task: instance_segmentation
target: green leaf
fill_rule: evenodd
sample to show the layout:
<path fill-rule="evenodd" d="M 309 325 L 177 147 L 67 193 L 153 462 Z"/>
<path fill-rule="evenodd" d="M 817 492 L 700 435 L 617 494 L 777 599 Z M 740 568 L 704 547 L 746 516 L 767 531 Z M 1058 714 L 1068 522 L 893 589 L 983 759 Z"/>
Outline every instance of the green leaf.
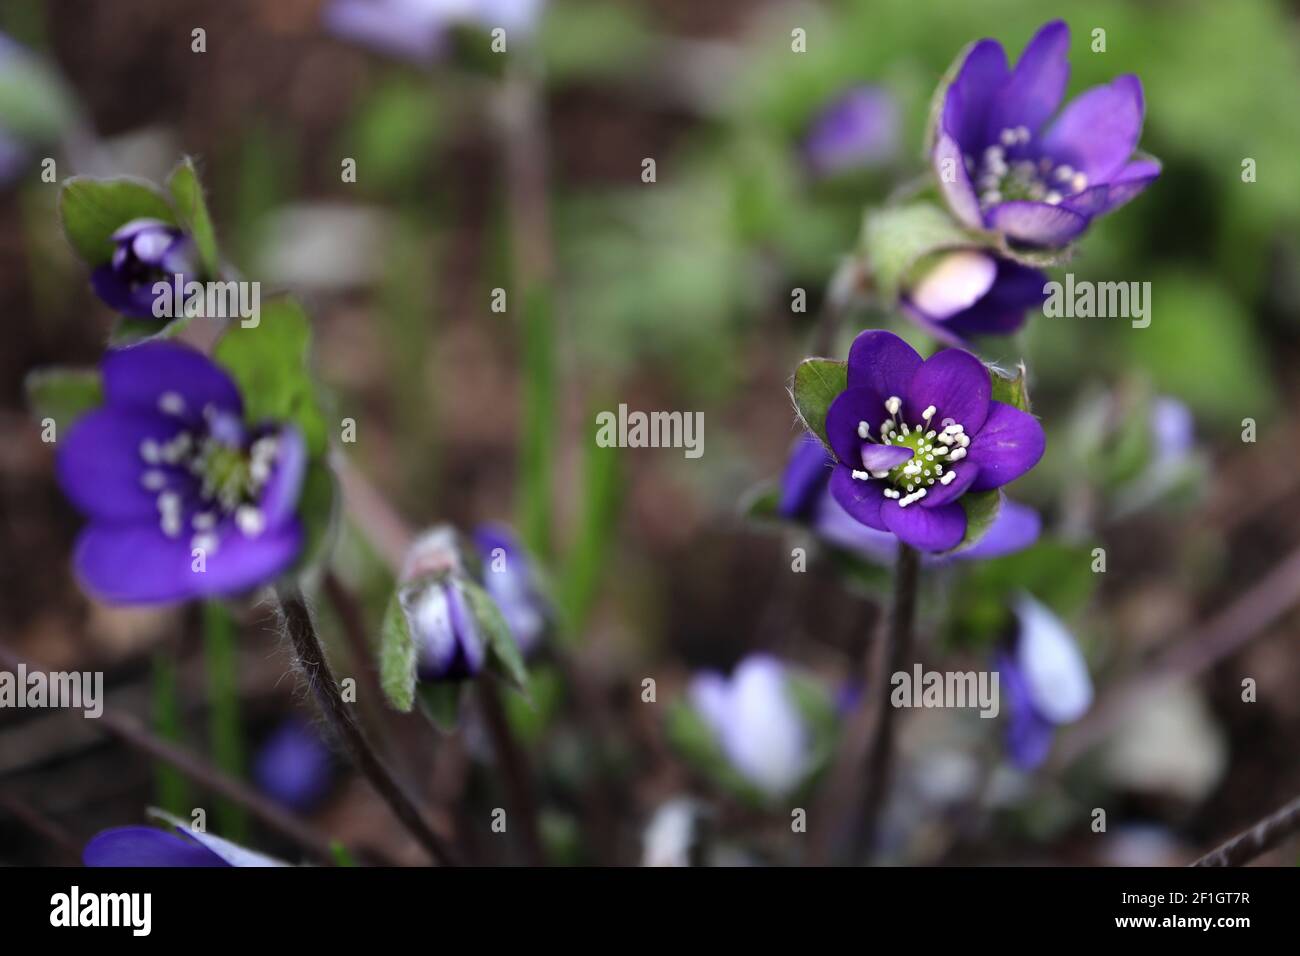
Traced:
<path fill-rule="evenodd" d="M 339 523 L 339 500 L 337 479 L 333 470 L 324 458 L 317 458 L 310 462 L 305 474 L 298 504 L 298 513 L 303 525 L 304 537 L 303 548 L 294 566 L 295 573 L 302 574 L 322 564 L 328 554 Z"/>
<path fill-rule="evenodd" d="M 893 303 L 905 287 L 940 253 L 979 247 L 984 241 L 964 228 L 939 207 L 929 202 L 918 202 L 902 206 L 872 209 L 866 213 L 863 224 L 861 242 L 879 296 L 886 303 Z"/>
<path fill-rule="evenodd" d="M 433 681 L 420 683 L 418 687 L 419 696 L 426 713 L 437 728 L 448 733 L 456 729 L 459 721 L 460 705 L 464 683 L 457 681 Z"/>
<path fill-rule="evenodd" d="M 967 518 L 966 534 L 954 551 L 962 551 L 976 544 L 988 531 L 996 519 L 1001 506 L 1002 498 L 1001 492 L 995 489 L 990 491 L 964 494 L 959 500 Z"/>
<path fill-rule="evenodd" d="M 743 517 L 758 521 L 781 521 L 779 510 L 781 492 L 778 483 L 767 481 L 751 488 L 741 497 L 740 512 Z"/>
<path fill-rule="evenodd" d="M 23 142 L 46 144 L 55 142 L 76 120 L 76 105 L 60 75 L 46 60 L 27 51 L 7 44 L 0 62 L 0 119 L 6 133 Z"/>
<path fill-rule="evenodd" d="M 112 235 L 123 225 L 135 219 L 148 218 L 175 224 L 176 218 L 168 201 L 152 184 L 133 178 L 101 179 L 73 177 L 65 181 L 59 196 L 60 217 L 66 237 L 79 256 L 91 266 L 103 265 L 111 259 L 114 249 Z"/>
<path fill-rule="evenodd" d="M 520 690 L 527 692 L 528 676 L 521 653 L 505 619 L 495 601 L 479 585 L 463 579 L 459 584 L 487 646 L 493 670 Z"/>
<path fill-rule="evenodd" d="M 191 158 L 187 157 L 181 161 L 171 174 L 167 184 L 176 208 L 178 224 L 190 234 L 194 240 L 205 275 L 214 278 L 220 274 L 220 258 L 213 226 L 195 166 Z"/>
<path fill-rule="evenodd" d="M 802 361 L 796 370 L 790 394 L 800 419 L 806 428 L 815 434 L 830 447 L 825 431 L 825 421 L 827 409 L 833 400 L 847 388 L 847 362 L 821 358 L 809 358 Z"/>
<path fill-rule="evenodd" d="M 80 416 L 103 404 L 101 374 L 95 369 L 44 368 L 31 371 L 25 378 L 24 385 L 28 406 L 39 421 L 48 418 L 55 420 L 56 434 L 65 432 Z"/>
<path fill-rule="evenodd" d="M 386 697 L 394 708 L 403 712 L 410 712 L 414 705 L 417 676 L 417 652 L 401 599 L 400 587 L 390 599 L 381 627 L 379 654 L 380 683 Z"/>
<path fill-rule="evenodd" d="M 992 387 L 991 394 L 992 399 L 1012 406 L 1022 411 L 1030 412 L 1030 405 L 1026 381 L 1026 368 L 1023 362 L 1018 365 L 1014 376 L 994 366 L 989 366 Z"/>
<path fill-rule="evenodd" d="M 307 317 L 299 302 L 282 296 L 262 305 L 258 325 L 245 328 L 241 323 L 232 323 L 214 350 L 214 359 L 228 371 L 238 384 L 245 403 L 245 416 L 251 423 L 265 420 L 294 422 L 301 430 L 311 457 L 316 459 L 325 453 L 327 445 L 326 425 L 309 371 L 311 332 Z"/>
<path fill-rule="evenodd" d="M 154 339 L 170 339 L 178 337 L 193 321 L 193 316 L 181 316 L 164 322 L 160 321 L 126 316 L 120 316 L 109 334 L 109 347 L 116 348 Z"/>

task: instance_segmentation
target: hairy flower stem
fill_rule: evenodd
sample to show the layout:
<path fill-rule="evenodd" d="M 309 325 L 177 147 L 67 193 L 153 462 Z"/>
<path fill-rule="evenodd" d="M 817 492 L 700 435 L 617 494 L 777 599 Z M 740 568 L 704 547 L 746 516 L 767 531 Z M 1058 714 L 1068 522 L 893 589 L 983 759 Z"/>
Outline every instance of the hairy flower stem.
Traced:
<path fill-rule="evenodd" d="M 298 588 L 293 584 L 280 584 L 276 590 L 285 619 L 286 629 L 296 656 L 323 713 L 344 744 L 354 764 L 367 779 L 403 825 L 420 842 L 434 862 L 444 865 L 454 865 L 456 861 L 446 844 L 427 823 L 416 804 L 368 742 L 359 723 L 343 699 L 336 679 L 327 661 L 310 613 Z"/>
<path fill-rule="evenodd" d="M 477 681 L 476 689 L 481 712 L 488 730 L 519 831 L 526 862 L 531 866 L 545 866 L 545 859 L 537 824 L 537 807 L 531 781 L 531 770 L 513 735 L 497 688 L 489 677 Z"/>
<path fill-rule="evenodd" d="M 865 794 L 854 845 L 859 858 L 869 854 L 875 845 L 879 817 L 889 791 L 894 753 L 895 709 L 889 703 L 889 676 L 906 669 L 911 655 L 919 578 L 919 554 L 900 540 L 891 609 L 884 640 L 876 650 L 871 668 L 872 681 L 866 692 L 876 716 L 866 763 Z"/>
<path fill-rule="evenodd" d="M 1228 867 L 1243 866 L 1269 850 L 1279 845 L 1288 837 L 1300 831 L 1300 797 L 1296 797 L 1277 811 L 1261 820 L 1245 831 L 1192 863 L 1191 867 Z"/>

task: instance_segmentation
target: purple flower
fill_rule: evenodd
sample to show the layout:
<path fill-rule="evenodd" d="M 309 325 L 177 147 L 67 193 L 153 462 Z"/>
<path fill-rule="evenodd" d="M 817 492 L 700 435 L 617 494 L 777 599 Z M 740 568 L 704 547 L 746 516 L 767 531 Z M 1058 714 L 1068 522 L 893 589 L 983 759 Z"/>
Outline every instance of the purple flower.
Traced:
<path fill-rule="evenodd" d="M 1092 703 L 1092 687 L 1086 664 L 1073 639 L 1060 620 L 1038 601 L 1025 594 L 1015 607 L 1018 625 L 1010 650 L 995 654 L 995 666 L 1006 694 L 1009 713 L 1006 739 L 1009 755 L 1017 766 L 1031 770 L 1047 758 L 1056 727 L 1079 719 Z"/>
<path fill-rule="evenodd" d="M 975 335 L 1009 335 L 1023 327 L 1027 310 L 1040 308 L 1046 297 L 1047 276 L 1041 271 L 983 251 L 963 250 L 943 254 L 923 276 L 904 291 L 900 299 L 900 307 L 913 321 L 939 340 L 952 345 L 961 345 Z"/>
<path fill-rule="evenodd" d="M 798 709 L 788 686 L 785 668 L 777 659 L 757 653 L 745 658 L 735 669 L 730 679 L 716 673 L 703 673 L 693 678 L 688 691 L 690 704 L 709 726 L 730 763 L 747 781 L 769 796 L 779 797 L 789 793 L 806 777 L 812 766 L 810 731 Z"/>
<path fill-rule="evenodd" d="M 815 436 L 803 435 L 792 452 L 782 481 L 780 515 L 807 524 L 824 540 L 880 564 L 892 564 L 896 559 L 899 541 L 893 534 L 867 526 L 851 517 L 830 493 L 828 484 L 836 461 Z M 993 523 L 975 545 L 949 556 L 926 556 L 924 562 L 939 564 L 951 559 L 974 560 L 1002 557 L 1031 546 L 1041 533 L 1041 518 L 1033 508 L 1005 498 Z"/>
<path fill-rule="evenodd" d="M 933 131 L 932 162 L 949 209 L 968 227 L 993 230 L 1020 244 L 1058 248 L 1081 234 L 1092 219 L 1121 206 L 1143 191 L 1161 173 L 1159 161 L 1144 157 L 1133 158 L 1142 128 L 1144 109 L 1142 86 L 1137 77 L 1128 74 L 1078 95 L 1049 123 L 1063 98 L 1069 74 L 1067 24 L 1057 20 L 1042 27 L 1027 46 L 1014 70 L 1009 70 L 1002 45 L 988 38 L 972 45 L 947 91 Z"/>
<path fill-rule="evenodd" d="M 508 34 L 531 35 L 540 16 L 544 0 L 331 0 L 325 8 L 323 15 L 327 30 L 342 38 L 368 46 L 384 54 L 421 63 L 429 62 L 441 55 L 447 44 L 447 34 L 452 27 L 463 24 L 476 25 L 484 29 L 504 28 Z"/>
<path fill-rule="evenodd" d="M 202 353 L 172 341 L 156 341 L 109 352 L 100 364 L 105 404 L 77 420 L 59 448 L 56 470 L 62 490 L 91 521 L 77 541 L 74 563 L 81 584 L 94 596 L 111 603 L 159 603 L 245 592 L 270 580 L 289 567 L 301 549 L 303 532 L 295 510 L 307 462 L 304 441 L 295 426 L 266 422 L 245 424 L 241 397 L 231 377 Z"/>
<path fill-rule="evenodd" d="M 919 551 L 942 552 L 957 546 L 966 534 L 967 520 L 959 499 L 964 493 L 998 489 L 1032 469 L 1044 452 L 1045 436 L 1035 417 L 992 398 L 989 371 L 973 354 L 957 349 L 944 349 L 925 361 L 902 339 L 886 331 L 865 331 L 853 343 L 848 360 L 847 387 L 828 407 L 825 425 L 827 439 L 838 460 L 829 484 L 835 500 L 856 520 L 874 529 L 888 531 Z"/>
<path fill-rule="evenodd" d="M 254 762 L 253 777 L 261 791 L 288 808 L 304 813 L 318 805 L 330 790 L 335 774 L 334 758 L 329 748 L 314 727 L 295 717 L 284 721 L 263 744 Z"/>
<path fill-rule="evenodd" d="M 155 318 L 154 305 L 158 295 L 154 290 L 155 282 L 164 281 L 170 285 L 179 273 L 183 281 L 196 270 L 194 243 L 189 236 L 175 226 L 154 219 L 137 219 L 123 225 L 112 235 L 116 247 L 110 262 L 96 268 L 91 275 L 92 287 L 101 300 L 118 312 L 135 318 Z"/>
<path fill-rule="evenodd" d="M 510 530 L 500 525 L 481 525 L 474 531 L 474 541 L 483 559 L 483 577 L 485 589 L 501 611 L 521 652 L 526 655 L 536 647 L 547 626 L 548 607 L 540 591 L 536 570 L 531 559 Z"/>
<path fill-rule="evenodd" d="M 100 832 L 89 841 L 83 851 L 83 864 L 88 867 L 276 867 L 286 864 L 223 839 L 176 823 L 175 832 L 147 826 L 125 826 Z"/>
<path fill-rule="evenodd" d="M 851 89 L 833 101 L 813 120 L 803 147 L 810 166 L 817 175 L 827 176 L 853 169 L 875 166 L 890 161 L 898 151 L 899 119 L 897 106 L 892 96 L 881 87 L 861 86 Z"/>

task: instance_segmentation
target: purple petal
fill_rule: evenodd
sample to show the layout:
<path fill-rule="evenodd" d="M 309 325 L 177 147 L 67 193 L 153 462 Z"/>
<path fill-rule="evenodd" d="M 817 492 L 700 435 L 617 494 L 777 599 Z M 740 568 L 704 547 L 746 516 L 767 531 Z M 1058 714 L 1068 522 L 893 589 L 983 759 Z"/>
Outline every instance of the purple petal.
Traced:
<path fill-rule="evenodd" d="M 820 174 L 827 175 L 845 170 L 876 165 L 891 158 L 898 149 L 899 120 L 897 107 L 893 98 L 887 91 L 876 87 L 862 86 L 851 90 L 834 101 L 815 120 L 804 144 L 811 167 Z"/>
<path fill-rule="evenodd" d="M 282 723 L 260 748 L 253 766 L 253 777 L 261 791 L 286 807 L 303 813 L 315 807 L 328 792 L 334 780 L 334 760 L 330 750 L 315 727 L 297 718 L 290 718 Z"/>
<path fill-rule="evenodd" d="M 1015 611 L 1020 625 L 1016 643 L 1016 662 L 1033 709 L 1043 718 L 1057 724 L 1069 723 L 1079 719 L 1090 707 L 1093 696 L 1092 682 L 1084 659 L 1073 637 L 1062 622 L 1045 606 L 1025 593 L 1017 602 Z"/>
<path fill-rule="evenodd" d="M 943 324 L 944 328 L 961 337 L 988 334 L 1006 335 L 1018 330 L 1023 324 L 1028 310 L 1040 308 L 1046 297 L 1044 288 L 1049 278 L 1039 270 L 1018 264 L 1010 260 L 1001 259 L 998 263 L 997 277 L 990 292 L 969 309 L 954 316 Z"/>
<path fill-rule="evenodd" d="M 293 516 L 296 511 L 308 460 L 305 442 L 298 428 L 292 425 L 287 425 L 279 430 L 276 458 L 271 475 L 262 491 L 259 506 L 263 514 L 267 527 L 276 527 Z"/>
<path fill-rule="evenodd" d="M 979 466 L 980 472 L 971 491 L 985 491 L 1000 487 L 1028 472 L 1041 458 L 1045 448 L 1045 436 L 1041 424 L 1031 415 L 1004 403 L 990 401 L 988 419 L 978 434 L 974 436 L 968 449 L 967 460 Z"/>
<path fill-rule="evenodd" d="M 990 39 L 983 39 L 972 46 L 956 76 L 946 92 L 942 118 L 942 130 L 952 137 L 966 153 L 977 154 L 986 145 L 985 134 L 989 112 L 996 95 L 1008 76 L 1005 53 L 1000 43 Z"/>
<path fill-rule="evenodd" d="M 880 512 L 884 526 L 906 544 L 921 551 L 934 552 L 946 551 L 958 545 L 965 534 L 967 523 L 966 515 L 960 504 L 950 504 L 934 508 L 922 508 L 911 505 L 905 508 L 900 506 L 896 500 L 886 499 Z"/>
<path fill-rule="evenodd" d="M 945 469 L 945 475 L 952 472 L 958 476 L 946 485 L 937 481 L 933 486 L 927 486 L 927 495 L 916 504 L 928 508 L 941 507 L 956 499 L 968 489 L 975 480 L 979 471 L 978 466 L 968 461 L 962 461 L 957 464 Z"/>
<path fill-rule="evenodd" d="M 1152 159 L 1142 159 L 1129 162 L 1110 182 L 1091 187 L 1076 195 L 1066 199 L 1064 205 L 1085 215 L 1095 217 L 1111 212 L 1141 194 L 1161 174 L 1161 163 Z"/>
<path fill-rule="evenodd" d="M 1017 242 L 1033 246 L 1052 247 L 1064 245 L 1084 231 L 1089 223 L 1088 217 L 1063 206 L 1027 200 L 1014 200 L 997 204 L 989 209 L 986 218 L 990 228 Z"/>
<path fill-rule="evenodd" d="M 694 676 L 690 681 L 687 694 L 691 705 L 717 735 L 722 736 L 728 720 L 729 689 L 727 680 L 723 675 L 715 672 L 704 672 Z"/>
<path fill-rule="evenodd" d="M 153 290 L 153 283 L 143 283 L 134 287 L 114 269 L 112 265 L 104 264 L 92 270 L 90 278 L 92 289 L 103 302 L 115 311 L 134 318 L 153 318 L 153 306 L 157 297 Z"/>
<path fill-rule="evenodd" d="M 883 399 L 873 388 L 863 386 L 855 387 L 851 386 L 834 399 L 827 410 L 825 426 L 828 440 L 836 456 L 841 463 L 857 468 L 863 443 L 858 431 L 859 424 L 863 421 L 868 422 L 873 436 L 878 436 L 881 422 L 888 418 Z"/>
<path fill-rule="evenodd" d="M 854 519 L 872 528 L 879 530 L 886 530 L 881 514 L 882 503 L 886 500 L 883 495 L 883 487 L 880 481 L 864 481 L 852 478 L 852 469 L 841 464 L 834 469 L 830 483 L 830 491 L 837 503 Z"/>
<path fill-rule="evenodd" d="M 996 655 L 994 667 L 1000 675 L 1001 695 L 1006 704 L 1007 724 L 1005 737 L 1009 756 L 1018 767 L 1028 770 L 1040 766 L 1049 754 L 1055 729 L 1054 725 L 1042 718 L 1033 707 L 1024 677 L 1011 655 L 1001 651 Z"/>
<path fill-rule="evenodd" d="M 89 841 L 83 851 L 83 864 L 88 867 L 223 867 L 231 865 L 209 849 L 178 834 L 146 826 L 128 826 L 101 831 Z"/>
<path fill-rule="evenodd" d="M 1084 173 L 1092 184 L 1107 182 L 1119 173 L 1135 150 L 1142 130 L 1144 106 L 1141 82 L 1135 75 L 1122 75 L 1108 84 L 1089 89 L 1071 101 L 1043 135 L 1042 150 L 1058 164 L 1065 163 Z"/>
<path fill-rule="evenodd" d="M 272 580 L 294 561 L 302 545 L 302 530 L 296 519 L 254 537 L 243 535 L 230 519 L 217 527 L 218 548 L 205 551 L 203 572 L 193 570 L 192 536 L 187 532 L 171 539 L 163 534 L 155 520 L 151 523 L 120 525 L 94 523 L 84 530 L 78 540 L 73 563 L 84 589 L 105 602 L 117 604 L 169 603 L 197 597 L 239 595 Z"/>
<path fill-rule="evenodd" d="M 874 390 L 882 402 L 892 396 L 906 398 L 908 384 L 922 360 L 919 354 L 901 338 L 889 331 L 869 330 L 859 334 L 851 346 L 848 359 L 847 384 L 849 388 L 868 387 Z M 878 424 L 878 414 L 865 420 Z"/>
<path fill-rule="evenodd" d="M 907 293 L 907 299 L 916 308 L 936 320 L 942 321 L 970 308 L 988 293 L 995 283 L 998 271 L 997 263 L 994 257 L 974 250 L 962 250 L 944 254 Z"/>
<path fill-rule="evenodd" d="M 193 424 L 201 423 L 204 408 L 210 404 L 216 409 L 241 418 L 243 408 L 238 389 L 227 373 L 201 352 L 176 342 L 154 341 L 108 352 L 101 365 L 106 403 L 118 407 L 153 412 L 159 411 L 159 398 L 168 392 L 181 397 L 185 409 L 176 417 Z"/>
<path fill-rule="evenodd" d="M 340 37 L 369 47 L 381 53 L 421 63 L 434 59 L 445 46 L 446 17 L 432 4 L 421 5 L 399 0 L 334 0 L 324 9 L 323 18 L 327 30 Z"/>
<path fill-rule="evenodd" d="M 829 480 L 834 461 L 821 441 L 811 434 L 805 434 L 797 441 L 786 466 L 781 482 L 781 493 L 778 511 L 781 516 L 790 519 L 805 517 L 824 491 Z"/>
<path fill-rule="evenodd" d="M 882 471 L 891 469 L 911 459 L 914 454 L 913 450 L 904 446 L 862 443 L 860 457 L 863 469 L 870 471 Z"/>
<path fill-rule="evenodd" d="M 181 423 L 151 411 L 137 412 L 111 408 L 100 408 L 79 418 L 58 447 L 56 470 L 58 482 L 69 499 L 86 515 L 108 521 L 142 520 L 155 522 L 158 513 L 157 496 L 161 489 L 147 490 L 141 482 L 146 470 L 158 472 L 167 479 L 167 487 L 184 493 L 193 488 L 194 478 L 181 469 L 164 466 L 147 466 L 141 457 L 140 448 L 146 442 L 163 443 L 174 437 L 182 427 Z"/>
<path fill-rule="evenodd" d="M 932 166 L 946 205 L 963 224 L 971 228 L 983 228 L 984 221 L 975 189 L 968 173 L 960 144 L 949 133 L 941 133 L 936 141 L 932 156 Z"/>
<path fill-rule="evenodd" d="M 963 559 L 980 560 L 997 558 L 1017 552 L 1032 545 L 1041 534 L 1041 518 L 1037 511 L 1025 505 L 1009 500 L 1004 496 L 995 520 L 983 537 L 972 546 L 955 555 Z"/>
<path fill-rule="evenodd" d="M 822 497 L 812 520 L 812 525 L 818 536 L 830 543 L 854 552 L 878 564 L 892 564 L 898 548 L 897 538 L 889 532 L 868 526 L 849 515 L 829 492 Z"/>
<path fill-rule="evenodd" d="M 933 425 L 950 419 L 962 425 L 967 435 L 973 438 L 983 425 L 989 409 L 991 385 L 988 369 L 972 354 L 960 349 L 946 349 L 926 360 L 916 372 L 909 386 L 907 394 L 912 415 L 919 416 L 928 406 L 934 406 L 937 410 L 930 420 Z"/>
<path fill-rule="evenodd" d="M 997 93 L 990 108 L 985 133 L 988 141 L 995 141 L 1002 130 L 1024 125 L 1034 134 L 1057 109 L 1063 97 L 1070 73 L 1068 59 L 1069 27 L 1060 20 L 1045 24 L 1029 42 L 1010 76 Z"/>

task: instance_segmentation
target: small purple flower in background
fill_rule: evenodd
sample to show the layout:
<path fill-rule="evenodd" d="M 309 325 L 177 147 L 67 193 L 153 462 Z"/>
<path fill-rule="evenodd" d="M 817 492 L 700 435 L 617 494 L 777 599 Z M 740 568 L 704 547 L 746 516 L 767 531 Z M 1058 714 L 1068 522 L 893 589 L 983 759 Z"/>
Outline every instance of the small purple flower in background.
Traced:
<path fill-rule="evenodd" d="M 1164 469 L 1180 467 L 1195 450 L 1195 424 L 1193 414 L 1186 404 L 1177 399 L 1167 396 L 1158 396 L 1153 400 L 1150 415 L 1153 457 L 1149 468 Z"/>
<path fill-rule="evenodd" d="M 1160 174 L 1160 162 L 1146 157 L 1133 158 L 1143 126 L 1144 104 L 1141 82 L 1129 74 L 1080 94 L 1049 124 L 1063 98 L 1069 75 L 1069 28 L 1057 20 L 1042 27 L 1028 44 L 1014 70 L 1009 70 L 1002 44 L 988 38 L 972 45 L 947 91 L 933 131 L 932 162 L 947 204 L 955 216 L 969 227 L 993 230 L 1020 244 L 1058 248 L 1081 234 L 1093 218 L 1112 211 L 1141 193 Z"/>
<path fill-rule="evenodd" d="M 92 595 L 111 603 L 162 603 L 201 597 L 240 594 L 269 581 L 288 568 L 301 550 L 303 534 L 296 508 L 306 466 L 306 449 L 296 427 L 269 422 L 244 424 L 242 398 L 228 374 L 200 352 L 175 342 L 151 342 L 109 352 L 100 363 L 105 404 L 77 420 L 59 448 L 56 470 L 62 490 L 91 521 L 78 538 L 73 565 L 82 584 Z"/>
<path fill-rule="evenodd" d="M 137 219 L 123 225 L 112 235 L 116 246 L 111 261 L 96 268 L 91 275 L 91 285 L 99 298 L 116 311 L 135 318 L 154 318 L 154 304 L 157 297 L 153 287 L 159 281 L 173 282 L 175 276 L 180 274 L 183 282 L 196 270 L 196 252 L 191 238 L 176 227 L 154 219 Z"/>
<path fill-rule="evenodd" d="M 540 17 L 545 0 L 331 0 L 324 9 L 323 17 L 327 29 L 341 38 L 367 46 L 381 53 L 421 63 L 432 61 L 442 54 L 446 46 L 448 30 L 458 25 L 475 25 L 487 30 L 501 26 L 510 35 L 528 36 L 533 32 Z"/>
<path fill-rule="evenodd" d="M 1040 765 L 1047 757 L 1056 727 L 1078 720 L 1091 705 L 1093 691 L 1086 664 L 1073 639 L 1060 620 L 1038 601 L 1025 594 L 1016 604 L 1017 630 L 1010 649 L 996 653 L 994 665 L 1000 676 L 1009 711 L 1006 738 L 1009 755 L 1017 766 L 1029 770 Z"/>
<path fill-rule="evenodd" d="M 849 90 L 830 103 L 812 122 L 804 143 L 804 151 L 813 172 L 820 176 L 829 176 L 850 170 L 877 166 L 892 160 L 898 151 L 900 122 L 897 106 L 893 97 L 881 87 L 860 86 Z"/>
<path fill-rule="evenodd" d="M 1011 335 L 1023 326 L 1028 310 L 1040 308 L 1046 297 L 1044 287 L 1048 280 L 1043 272 L 982 251 L 962 250 L 943 254 L 923 276 L 902 293 L 900 305 L 905 314 L 934 337 L 950 345 L 962 345 L 974 335 Z"/>
<path fill-rule="evenodd" d="M 857 337 L 849 353 L 846 390 L 834 399 L 827 410 L 825 427 L 828 441 L 838 460 L 830 479 L 831 494 L 850 516 L 869 527 L 888 532 L 920 551 L 937 552 L 955 548 L 965 536 L 968 519 L 958 499 L 965 493 L 997 489 L 1026 473 L 1041 458 L 1045 445 L 1044 432 L 1035 417 L 992 398 L 989 370 L 972 354 L 958 349 L 943 350 L 925 361 L 900 337 L 885 331 L 865 331 Z"/>
<path fill-rule="evenodd" d="M 334 756 L 315 727 L 296 717 L 284 721 L 263 744 L 254 761 L 253 778 L 261 791 L 284 806 L 299 812 L 306 812 L 317 806 L 330 790 L 335 778 Z"/>
<path fill-rule="evenodd" d="M 536 571 L 531 559 L 510 530 L 499 525 L 480 525 L 474 532 L 474 541 L 482 557 L 484 588 L 497 604 L 523 654 L 527 655 L 536 647 L 546 629 L 548 608 L 539 588 Z"/>
<path fill-rule="evenodd" d="M 785 518 L 806 523 L 823 540 L 880 564 L 892 565 L 897 557 L 898 540 L 893 534 L 867 526 L 851 517 L 830 493 L 828 484 L 836 461 L 815 436 L 805 434 L 797 442 L 783 475 L 779 513 Z M 1032 507 L 1004 498 L 994 521 L 981 539 L 970 547 L 952 555 L 951 559 L 976 560 L 996 558 L 1017 552 L 1035 543 L 1041 532 L 1041 517 Z M 951 558 L 926 555 L 924 563 L 942 564 Z"/>
<path fill-rule="evenodd" d="M 287 864 L 215 836 L 185 826 L 178 821 L 173 821 L 174 832 L 147 826 L 127 826 L 102 831 L 89 841 L 83 851 L 84 866 L 121 868 L 132 867 L 279 867 Z"/>
<path fill-rule="evenodd" d="M 453 532 L 448 528 L 437 528 L 422 536 L 411 548 L 405 561 L 397 596 L 416 649 L 418 679 L 428 681 L 456 681 L 474 678 L 482 671 L 487 658 L 487 646 L 471 608 L 463 583 L 464 572 Z"/>
<path fill-rule="evenodd" d="M 794 790 L 811 770 L 811 733 L 792 696 L 784 667 L 776 658 L 756 653 L 742 660 L 729 679 L 718 673 L 703 673 L 693 678 L 688 691 L 690 704 L 709 726 L 730 763 L 743 778 L 766 795 L 780 797 Z"/>

